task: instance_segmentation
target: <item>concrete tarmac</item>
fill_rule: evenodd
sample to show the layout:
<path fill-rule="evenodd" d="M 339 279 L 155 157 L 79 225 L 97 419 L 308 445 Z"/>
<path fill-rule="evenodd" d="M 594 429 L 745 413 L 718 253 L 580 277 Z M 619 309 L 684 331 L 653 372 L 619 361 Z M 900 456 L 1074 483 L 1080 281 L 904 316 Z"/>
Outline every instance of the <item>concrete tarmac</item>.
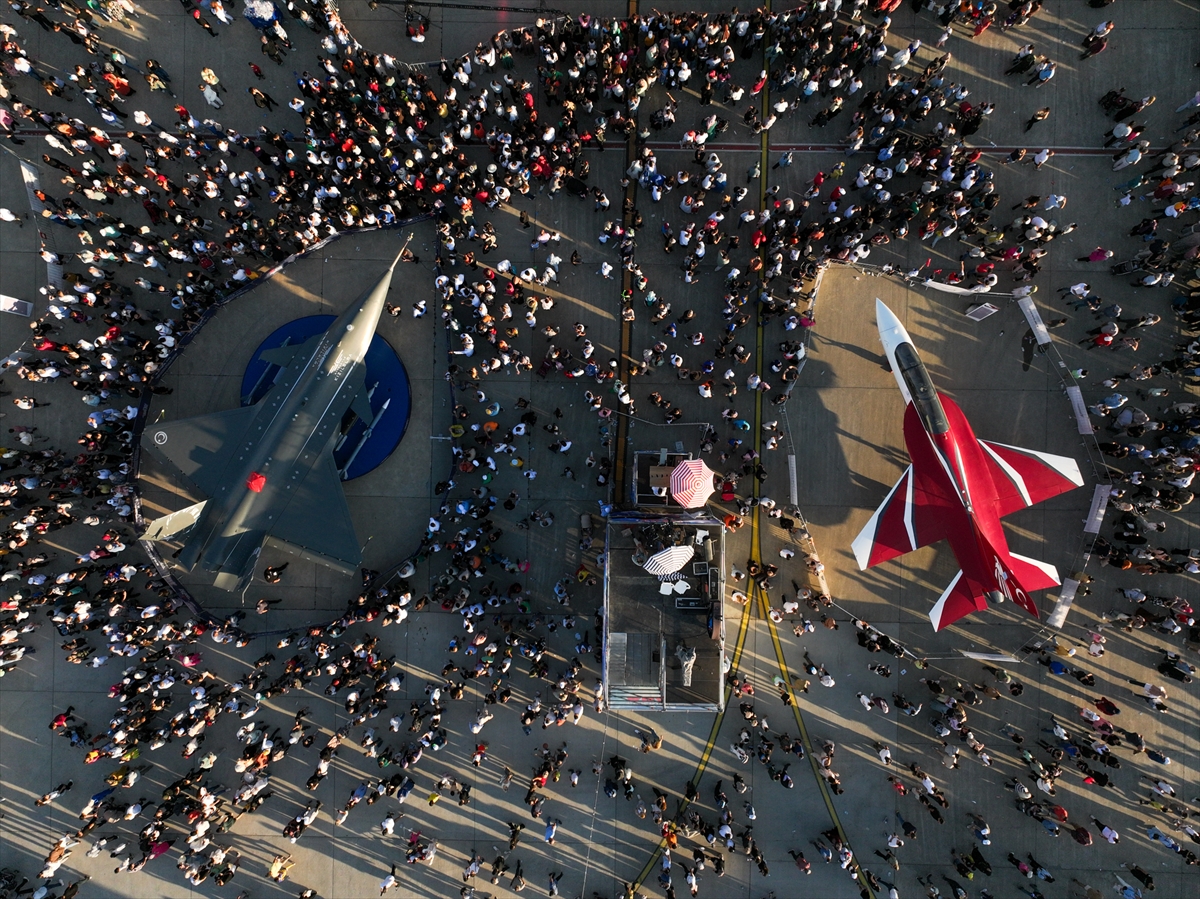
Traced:
<path fill-rule="evenodd" d="M 1172 684 L 1170 713 L 1154 714 L 1127 681 L 1161 680 L 1152 667 L 1174 643 L 1147 631 L 1106 630 L 1108 653 L 1100 660 L 1082 658 L 1087 635 L 1109 608 L 1130 606 L 1113 591 L 1149 581 L 1091 565 L 1092 596 L 1079 598 L 1061 637 L 1081 648 L 1073 663 L 1096 674 L 1092 691 L 1053 675 L 1022 649 L 1045 633 L 1018 609 L 996 608 L 934 635 L 925 615 L 957 567 L 944 543 L 859 573 L 849 543 L 906 465 L 899 393 L 883 362 L 871 313 L 881 296 L 904 320 L 938 387 L 959 402 L 981 437 L 1085 459 L 1052 359 L 1036 355 L 1025 371 L 1024 322 L 1014 304 L 978 324 L 963 317 L 964 301 L 844 268 L 822 278 L 807 365 L 787 407 L 762 406 L 760 420 L 778 418 L 788 437 L 780 451 L 763 454 L 768 476 L 759 492 L 784 504 L 789 491 L 787 454 L 796 455 L 799 500 L 826 569 L 839 627 L 799 636 L 765 618 L 761 603 L 728 607 L 730 660 L 756 687 L 756 707 L 772 733 L 805 734 L 809 758 L 791 763 L 796 788 L 784 791 L 756 760 L 740 766 L 730 749 L 744 723 L 734 696 L 724 716 L 587 713 L 580 724 L 523 734 L 511 708 L 486 727 L 490 758 L 480 770 L 470 766 L 472 721 L 485 692 L 473 687 L 444 716 L 452 743 L 422 760 L 395 837 L 381 838 L 377 824 L 395 803 L 360 806 L 338 827 L 329 816 L 362 780 L 392 774 L 349 744 L 317 793 L 325 811 L 295 846 L 280 835 L 281 826 L 313 795 L 302 788 L 316 753 L 300 751 L 273 767 L 274 798 L 235 826 L 229 842 L 243 854 L 243 872 L 226 888 L 188 888 L 164 857 L 137 875 L 114 874 L 108 855 L 89 860 L 78 847 L 66 868 L 91 875 L 82 896 L 291 895 L 308 886 L 324 897 L 372 895 L 413 830 L 439 841 L 433 868 L 400 866 L 400 892 L 413 897 L 453 895 L 472 850 L 491 860 L 505 850 L 508 821 L 527 824 L 509 865 L 521 860 L 532 889 L 544 889 L 548 870 L 563 871 L 564 896 L 619 896 L 625 883 L 646 875 L 642 889 L 657 897 L 659 831 L 623 798 L 607 798 L 591 767 L 616 753 L 632 761 L 640 797 L 670 792 L 670 811 L 697 770 L 701 812 L 714 820 L 713 784 L 722 780 L 740 829 L 750 822 L 771 870 L 767 879 L 742 854 L 731 854 L 723 877 L 701 873 L 703 897 L 852 897 L 861 890 L 836 864 L 822 864 L 810 842 L 837 820 L 863 864 L 888 880 L 893 872 L 872 854 L 896 828 L 897 811 L 920 833 L 900 850 L 899 895 L 921 896 L 918 875 L 955 875 L 949 852 L 971 850 L 968 811 L 988 817 L 995 846 L 981 849 L 996 871 L 964 886 L 1012 897 L 1027 883 L 1003 858 L 1032 852 L 1057 878 L 1038 887 L 1051 899 L 1074 894 L 1073 876 L 1108 893 L 1125 862 L 1153 872 L 1160 896 L 1200 897 L 1200 887 L 1179 858 L 1144 836 L 1163 817 L 1136 801 L 1147 794 L 1141 775 L 1166 775 L 1186 802 L 1197 792 L 1196 688 Z M 998 106 L 977 137 L 1005 203 L 1053 191 L 1069 197 L 1057 220 L 1080 227 L 1052 244 L 1036 296 L 1046 318 L 1070 315 L 1054 339 L 1069 367 L 1090 367 L 1083 391 L 1094 402 L 1102 377 L 1172 352 L 1168 291 L 1144 291 L 1077 257 L 1102 244 L 1126 259 L 1144 245 L 1125 234 L 1151 204 L 1118 210 L 1111 159 L 1099 149 L 1108 126 L 1095 100 L 1111 86 L 1161 98 L 1144 116 L 1156 149 L 1173 140 L 1174 108 L 1191 94 L 1199 19 L 1195 2 L 1128 0 L 1102 10 L 1056 2 L 1023 29 L 950 38 L 950 77 Z M 526 397 L 541 417 L 521 454 L 536 481 L 502 468 L 489 487 L 495 495 L 522 494 L 514 514 L 497 514 L 505 554 L 531 563 L 522 579 L 540 599 L 535 610 L 554 622 L 552 670 L 574 657 L 575 632 L 594 631 L 599 589 L 578 587 L 568 628 L 550 588 L 591 557 L 578 551 L 578 517 L 606 495 L 583 460 L 606 436 L 573 380 L 499 375 L 482 387 L 508 411 Z M 0 681 L 0 863 L 33 875 L 53 838 L 77 827 L 76 811 L 102 786 L 99 773 L 45 727 L 68 704 L 98 730 L 116 706 L 105 694 L 120 675 L 118 660 L 99 671 L 66 663 L 46 622 L 31 655 Z M 339 310 L 386 261 L 400 234 L 350 236 L 293 265 L 220 313 L 176 364 L 166 382 L 176 390 L 153 407 L 181 416 L 233 406 L 242 369 L 261 337 L 292 316 Z M 446 335 L 434 309 L 422 320 L 403 313 L 380 327 L 406 364 L 413 386 L 413 420 L 400 448 L 379 470 L 347 487 L 368 567 L 383 568 L 412 547 L 441 500 L 432 493 L 447 467 Z M 588 157 L 614 208 L 596 213 L 590 201 L 534 193 L 488 215 L 501 237 L 496 257 L 539 266 L 516 212 L 564 235 L 559 256 L 579 250 L 583 264 L 561 266 L 554 310 L 537 316 L 564 329 L 584 320 L 599 355 L 639 355 L 662 334 L 639 303 L 629 345 L 621 347 L 619 284 L 595 273 L 612 254 L 597 239 L 606 220 L 617 217 L 625 148 L 613 143 Z M 1092 814 L 1121 831 L 1121 845 L 1078 846 L 1017 812 L 1004 781 L 1027 771 L 1003 726 L 1017 727 L 1032 749 L 1053 715 L 1081 734 L 1076 707 L 1103 694 L 1123 708 L 1116 720 L 1171 756 L 1168 769 L 1124 751 L 1111 790 L 1089 787 L 1072 771 L 1059 782 L 1057 801 L 1085 826 Z M 190 74 L 212 64 L 236 95 L 252 83 L 246 60 L 263 64 L 269 93 L 284 103 L 293 92 L 291 72 L 316 65 L 316 42 L 300 25 L 288 64 L 279 68 L 257 53 L 254 31 L 240 21 L 213 40 L 160 0 L 130 30 L 108 30 L 133 59 L 157 55 L 177 76 L 181 101 L 247 133 L 266 121 L 297 125 L 287 108 L 265 116 L 246 97 L 207 111 Z M 837 149 L 849 121 L 813 130 L 804 110 L 771 129 L 765 151 L 741 122 L 741 109 L 720 109 L 732 126 L 713 143 L 737 186 L 756 160 L 785 195 L 798 196 L 817 171 L 864 162 Z M 971 717 L 995 764 L 964 757 L 957 772 L 942 768 L 925 677 L 966 684 L 995 681 L 960 650 L 1017 653 L 1024 694 L 983 703 Z M 346 1 L 343 14 L 358 39 L 413 63 L 467 51 L 498 28 L 534 21 L 529 12 L 429 9 L 433 25 L 423 45 L 404 39 L 398 5 Z M 702 421 L 717 425 L 721 441 L 736 434 L 719 422 L 723 399 L 705 400 L 665 366 L 630 384 L 639 410 L 628 428 L 629 448 L 699 447 Z M 698 285 L 683 283 L 680 252 L 662 254 L 658 229 L 687 222 L 676 191 L 659 204 L 635 197 L 646 222 L 637 257 L 654 290 L 712 340 L 719 332 L 722 279 L 708 264 Z M 425 683 L 438 680 L 460 618 L 430 607 L 396 628 L 357 627 L 346 639 L 376 632 L 407 675 L 395 709 L 423 699 Z M 1086 487 L 1009 518 L 1010 547 L 1068 572 L 1077 565 L 1093 474 Z M 1082 279 L 1133 312 L 1163 313 L 1164 324 L 1146 331 L 1139 354 L 1098 357 L 1075 344 L 1095 322 L 1058 302 L 1054 290 Z M 251 626 L 283 633 L 343 607 L 359 584 L 294 560 L 277 588 L 256 581 L 249 594 L 285 600 Z M 519 800 L 539 747 L 565 742 L 581 782 L 554 784 L 545 814 L 564 821 L 552 847 Z M 45 305 L 34 220 L 0 226 L 0 291 Z M 888 743 L 899 768 L 915 761 L 945 788 L 950 805 L 939 827 L 913 799 L 892 793 L 872 744 Z M 731 565 L 753 556 L 781 564 L 780 585 L 802 572 L 802 553 L 784 564 L 777 553 L 793 542 L 763 514 L 729 538 Z M 324 738 L 347 721 L 342 697 L 310 692 L 264 702 L 259 717 L 282 728 L 304 706 Z M 29 413 L 6 407 L 9 423 L 35 424 L 57 445 L 70 446 L 89 411 L 56 385 L 50 408 Z M 957 269 L 964 245 L 910 240 L 875 249 L 868 263 Z M 1016 47 L 1030 40 L 1059 61 L 1059 76 L 1036 91 L 1000 75 Z M 428 223 L 413 227 L 420 263 L 397 272 L 392 302 L 432 296 L 433 229 Z M 241 652 L 203 642 L 204 664 L 231 681 L 264 653 L 289 654 L 265 636 Z M 865 618 L 929 663 L 869 656 L 855 645 L 851 616 Z M 794 710 L 780 702 L 772 678 L 801 675 L 805 650 L 834 674 L 837 686 L 794 693 Z M 29 53 L 64 71 L 76 62 L 74 45 L 17 20 Z M 906 4 L 894 16 L 891 45 L 918 37 L 932 46 L 941 27 Z M 172 746 L 145 756 L 155 767 L 142 782 L 151 799 L 188 767 Z M 424 797 L 443 770 L 474 785 L 472 805 L 427 804 Z M 1076 46 L 1084 31 L 1106 16 L 1118 23 L 1109 51 L 1080 63 Z M 859 691 L 925 702 L 919 717 L 865 711 L 854 697 Z M 811 761 L 826 739 L 834 743 L 844 794 L 823 792 Z M 0 155 L 0 206 L 28 209 L 15 156 Z M 1058 154 L 1043 170 L 998 165 L 1012 146 L 1055 147 Z M 231 783 L 236 722 L 221 721 L 206 745 L 224 748 L 216 771 Z M 551 435 L 539 429 L 558 409 L 575 446 L 565 458 L 548 452 Z M 1195 515 L 1167 515 L 1169 546 L 1196 545 Z M 656 389 L 683 407 L 686 425 L 666 426 L 645 397 Z M 766 377 L 784 331 L 774 321 L 750 364 Z M 694 152 L 671 147 L 678 126 L 656 144 L 662 169 L 687 168 Z M 63 558 L 88 549 L 96 535 L 78 527 L 53 538 Z M 0 349 L 9 353 L 27 337 L 26 321 L 0 315 Z M 522 706 L 550 685 L 527 678 L 514 664 L 512 706 Z M 298 860 L 288 885 L 259 876 L 280 850 Z M 665 736 L 662 751 L 639 755 L 633 729 L 649 725 Z M 69 777 L 76 788 L 50 808 L 34 808 L 34 798 Z M 1196 601 L 1195 579 L 1174 576 L 1153 586 Z M 554 511 L 553 527 L 518 530 L 517 521 L 535 508 Z M 240 600 L 188 583 L 212 609 L 233 610 Z M 517 346 L 537 362 L 548 342 L 524 327 Z M 416 593 L 427 591 L 440 573 L 437 557 L 412 579 Z M 171 120 L 168 97 L 138 95 L 155 119 Z M 681 96 L 680 125 L 704 116 L 691 93 Z M 1052 117 L 1024 133 L 1029 113 L 1048 103 Z M 814 873 L 799 874 L 787 850 L 805 850 Z M 791 168 L 770 168 L 786 147 L 801 147 Z M 756 409 L 744 388 L 732 404 L 749 417 Z M 22 151 L 33 160 L 50 149 L 32 137 Z M 56 249 L 71 252 L 71 234 L 50 230 Z M 597 2 L 588 11 L 619 14 L 628 4 Z M 647 115 L 666 99 L 656 87 L 642 106 Z M 509 791 L 498 788 L 504 765 L 518 774 Z M 587 685 L 600 675 L 596 659 L 585 655 Z M 887 681 L 865 667 L 882 660 L 892 667 Z M 751 786 L 743 797 L 731 789 L 735 771 Z M 509 896 L 508 879 L 479 891 Z M 146 491 L 149 501 L 169 509 L 168 494 Z M 757 61 L 745 61 L 738 76 L 752 81 Z M 680 840 L 685 863 L 696 840 Z"/>

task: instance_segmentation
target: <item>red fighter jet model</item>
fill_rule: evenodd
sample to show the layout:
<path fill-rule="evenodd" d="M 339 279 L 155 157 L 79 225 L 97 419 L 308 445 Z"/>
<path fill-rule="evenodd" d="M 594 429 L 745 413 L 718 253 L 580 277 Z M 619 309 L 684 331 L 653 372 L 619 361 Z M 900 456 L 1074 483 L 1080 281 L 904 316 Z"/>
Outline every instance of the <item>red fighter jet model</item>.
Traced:
<path fill-rule="evenodd" d="M 1014 601 L 1036 618 L 1039 612 L 1029 593 L 1060 584 L 1055 567 L 1009 551 L 1000 518 L 1084 484 L 1078 466 L 1073 459 L 978 439 L 957 404 L 937 392 L 902 323 L 881 300 L 875 301 L 879 335 L 906 405 L 903 428 L 911 463 L 851 546 L 862 570 L 947 538 L 961 567 L 929 614 L 936 631 L 994 602 Z"/>

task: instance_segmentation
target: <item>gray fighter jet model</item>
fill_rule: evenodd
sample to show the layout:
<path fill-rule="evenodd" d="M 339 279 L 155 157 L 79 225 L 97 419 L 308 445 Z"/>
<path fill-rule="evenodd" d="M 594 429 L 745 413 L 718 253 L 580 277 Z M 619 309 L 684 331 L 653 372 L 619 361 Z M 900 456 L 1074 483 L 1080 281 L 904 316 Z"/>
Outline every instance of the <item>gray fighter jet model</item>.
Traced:
<path fill-rule="evenodd" d="M 373 418 L 364 385 L 365 358 L 385 303 L 398 254 L 382 277 L 332 323 L 328 330 L 304 343 L 263 352 L 261 359 L 285 367 L 270 390 L 257 404 L 149 427 L 143 439 L 146 450 L 178 470 L 207 499 L 152 522 L 142 540 L 183 542 L 175 563 L 187 572 L 199 567 L 217 573 L 215 587 L 240 592 L 248 584 L 264 542 L 351 575 L 361 563 L 361 547 L 354 529 L 333 454 L 341 420 L 349 408 L 368 423 Z"/>

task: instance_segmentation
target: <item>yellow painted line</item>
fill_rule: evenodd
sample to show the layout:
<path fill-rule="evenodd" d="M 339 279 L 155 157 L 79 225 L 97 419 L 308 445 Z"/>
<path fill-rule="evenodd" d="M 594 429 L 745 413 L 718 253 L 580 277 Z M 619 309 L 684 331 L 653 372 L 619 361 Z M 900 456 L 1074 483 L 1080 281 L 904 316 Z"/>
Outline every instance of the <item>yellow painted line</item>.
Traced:
<path fill-rule="evenodd" d="M 769 601 L 765 593 L 758 591 L 763 613 L 775 652 L 780 674 L 793 698 L 792 709 L 802 743 L 819 789 L 832 823 L 846 845 L 850 847 L 850 841 L 841 823 L 827 782 L 820 773 L 817 760 L 804 718 L 799 706 L 799 701 L 792 690 L 792 682 L 777 629 L 768 613 Z M 862 862 L 856 852 L 854 857 L 859 864 L 858 881 L 868 896 L 874 899 L 875 894 L 861 872 Z"/>
<path fill-rule="evenodd" d="M 747 585 L 748 600 L 743 608 L 730 670 L 737 671 L 744 648 L 756 594 L 774 646 L 780 674 L 790 690 L 791 681 L 777 630 L 770 618 L 768 596 L 753 583 Z M 810 737 L 798 706 L 794 700 L 792 707 L 802 743 L 831 820 L 845 843 L 849 845 L 826 782 L 819 772 Z M 716 716 L 692 780 L 697 786 L 707 767 L 731 700 L 731 689 L 726 686 L 725 709 Z M 769 170 L 769 131 L 763 131 L 760 137 L 759 211 L 765 208 L 767 174 Z M 756 391 L 752 444 L 761 464 L 763 404 L 763 391 Z M 750 523 L 751 557 L 762 564 L 760 506 L 755 505 Z M 633 890 L 638 890 L 652 872 L 666 844 L 662 837 L 632 884 Z M 756 326 L 756 373 L 762 378 L 763 363 L 764 325 L 756 302 L 754 310 Z M 626 321 L 622 326 L 621 378 L 627 382 L 628 350 L 632 327 Z M 623 470 L 620 463 L 624 455 L 625 416 L 621 416 L 618 433 L 620 442 L 617 449 L 618 473 Z M 763 119 L 767 118 L 770 110 L 768 85 L 761 91 Z M 761 497 L 761 483 L 752 475 L 752 493 L 755 498 Z M 869 897 L 875 897 L 861 872 L 858 879 Z M 629 0 L 629 16 L 636 15 L 637 0 Z M 688 804 L 685 799 L 680 805 L 681 812 Z M 770 12 L 771 2 L 767 0 L 766 9 Z M 619 475 L 619 487 L 624 487 Z"/>
<path fill-rule="evenodd" d="M 703 752 L 691 781 L 697 786 L 706 769 L 730 704 L 732 690 L 726 685 L 724 710 L 718 713 L 713 724 Z M 748 599 L 743 609 L 731 664 L 732 670 L 736 670 L 744 648 L 746 635 L 749 629 L 752 602 Z M 658 843 L 652 852 L 643 868 L 632 883 L 633 889 L 637 890 L 654 869 L 658 859 L 666 844 L 666 839 L 660 836 Z M 681 802 L 679 810 L 682 812 L 689 805 L 686 799 Z"/>

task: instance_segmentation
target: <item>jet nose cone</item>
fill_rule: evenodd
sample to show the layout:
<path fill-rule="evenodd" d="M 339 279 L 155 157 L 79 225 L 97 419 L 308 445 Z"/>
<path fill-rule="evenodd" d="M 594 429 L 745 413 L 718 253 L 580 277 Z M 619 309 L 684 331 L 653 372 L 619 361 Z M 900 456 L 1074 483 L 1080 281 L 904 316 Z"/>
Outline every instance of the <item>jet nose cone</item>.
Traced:
<path fill-rule="evenodd" d="M 876 312 L 878 332 L 882 343 L 889 354 L 897 346 L 904 343 L 912 343 L 906 329 L 899 319 L 883 301 L 876 298 Z"/>
<path fill-rule="evenodd" d="M 903 327 L 899 319 L 881 299 L 876 298 L 876 312 L 877 324 L 880 334 L 898 329 L 903 330 Z"/>

